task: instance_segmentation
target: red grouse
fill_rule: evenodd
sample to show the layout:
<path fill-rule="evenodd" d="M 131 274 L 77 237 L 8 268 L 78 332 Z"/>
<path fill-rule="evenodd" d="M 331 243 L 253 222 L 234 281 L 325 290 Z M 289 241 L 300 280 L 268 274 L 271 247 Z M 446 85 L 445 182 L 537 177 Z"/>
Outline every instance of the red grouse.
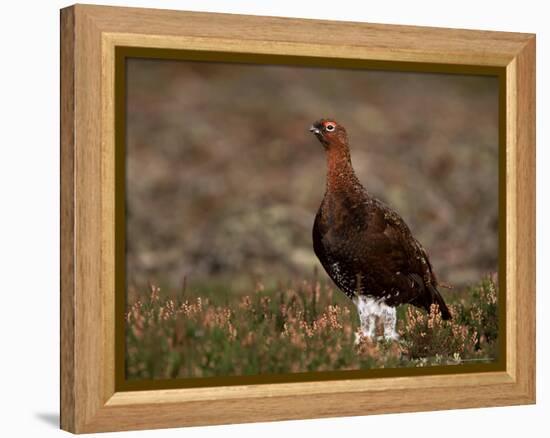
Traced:
<path fill-rule="evenodd" d="M 429 311 L 433 303 L 438 305 L 443 319 L 450 319 L 451 315 L 437 288 L 438 283 L 426 252 L 415 238 L 402 218 L 393 210 L 369 194 L 359 181 L 352 166 L 346 130 L 334 120 L 322 119 L 312 125 L 310 130 L 320 141 L 326 152 L 328 170 L 325 194 L 315 218 L 312 235 L 314 252 L 331 279 L 357 306 L 363 336 L 369 338 L 374 336 L 377 316 L 383 320 L 384 338 L 399 339 L 396 330 L 396 305 L 408 303 Z"/>

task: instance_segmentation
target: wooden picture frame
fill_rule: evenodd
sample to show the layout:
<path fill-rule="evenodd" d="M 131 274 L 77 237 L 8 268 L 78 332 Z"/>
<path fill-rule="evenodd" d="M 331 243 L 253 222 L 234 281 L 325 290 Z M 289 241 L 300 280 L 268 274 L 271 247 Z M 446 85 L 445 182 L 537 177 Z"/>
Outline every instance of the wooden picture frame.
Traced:
<path fill-rule="evenodd" d="M 61 10 L 61 429 L 77 433 L 261 421 L 524 404 L 535 403 L 535 35 L 527 34 L 385 25 L 82 5 L 77 5 Z M 286 56 L 368 61 L 379 68 L 419 71 L 449 71 L 467 65 L 469 70 L 492 68 L 501 79 L 501 109 L 505 122 L 500 131 L 505 140 L 503 203 L 506 220 L 504 240 L 505 322 L 505 366 L 498 371 L 390 377 L 234 385 L 209 387 L 126 391 L 117 386 L 115 364 L 116 349 L 115 296 L 117 277 L 114 260 L 116 256 L 115 169 L 116 116 L 115 112 L 116 52 L 119 47 Z"/>

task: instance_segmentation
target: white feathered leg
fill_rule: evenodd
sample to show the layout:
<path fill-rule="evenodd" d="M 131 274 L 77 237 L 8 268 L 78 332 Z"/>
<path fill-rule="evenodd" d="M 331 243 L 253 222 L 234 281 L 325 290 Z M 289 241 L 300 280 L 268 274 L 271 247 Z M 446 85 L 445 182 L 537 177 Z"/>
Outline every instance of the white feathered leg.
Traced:
<path fill-rule="evenodd" d="M 353 301 L 357 308 L 360 321 L 360 328 L 355 337 L 355 343 L 358 344 L 362 338 L 373 339 L 376 327 L 376 318 L 381 317 L 384 329 L 384 334 L 380 339 L 394 340 L 398 340 L 399 336 L 396 330 L 396 324 L 397 320 L 396 313 L 396 308 L 386 305 L 383 300 L 379 300 L 366 296 L 361 296 L 355 297 Z"/>
<path fill-rule="evenodd" d="M 396 314 L 396 308 L 388 306 L 385 304 L 381 304 L 381 317 L 383 318 L 384 334 L 384 338 L 390 340 L 398 340 L 399 336 L 396 330 L 396 323 L 397 319 Z"/>
<path fill-rule="evenodd" d="M 373 299 L 363 296 L 358 296 L 353 301 L 357 308 L 360 321 L 360 328 L 359 332 L 355 334 L 355 343 L 358 344 L 362 337 L 370 339 L 374 338 L 376 323 L 376 305 Z"/>

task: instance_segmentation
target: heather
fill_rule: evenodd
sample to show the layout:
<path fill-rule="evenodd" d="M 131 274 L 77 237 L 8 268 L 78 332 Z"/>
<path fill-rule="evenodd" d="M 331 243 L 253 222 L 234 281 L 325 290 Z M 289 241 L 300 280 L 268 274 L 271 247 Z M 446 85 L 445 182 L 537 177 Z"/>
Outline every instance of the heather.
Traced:
<path fill-rule="evenodd" d="M 498 334 L 497 287 L 493 278 L 488 277 L 472 287 L 444 292 L 454 319 L 444 322 L 435 304 L 429 313 L 407 305 L 399 307 L 398 330 L 401 339 L 396 342 L 362 339 L 355 343 L 358 318 L 353 304 L 330 286 L 316 279 L 285 286 L 267 287 L 260 282 L 247 294 L 225 294 L 185 288 L 165 291 L 153 284 L 143 291 L 134 290 L 126 312 L 127 355 L 127 374 L 129 379 L 171 378 L 306 372 L 316 371 L 427 366 L 493 362 L 497 357 Z"/>

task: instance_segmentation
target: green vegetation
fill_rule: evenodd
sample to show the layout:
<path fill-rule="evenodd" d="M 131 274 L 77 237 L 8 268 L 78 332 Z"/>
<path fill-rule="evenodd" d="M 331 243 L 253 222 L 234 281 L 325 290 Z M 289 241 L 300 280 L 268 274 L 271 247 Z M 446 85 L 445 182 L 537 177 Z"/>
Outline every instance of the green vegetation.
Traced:
<path fill-rule="evenodd" d="M 488 277 L 474 287 L 460 291 L 446 292 L 445 298 L 453 315 L 453 321 L 442 321 L 435 306 L 429 314 L 410 306 L 400 306 L 398 328 L 401 338 L 398 342 L 361 340 L 359 344 L 354 343 L 358 320 L 354 306 L 338 292 L 316 280 L 306 281 L 292 287 L 265 287 L 260 283 L 249 295 L 215 294 L 186 290 L 173 295 L 152 285 L 148 291 L 135 292 L 126 312 L 127 332 L 127 375 L 129 379 L 170 378 L 264 374 L 332 370 L 407 367 L 496 361 L 498 338 L 497 290 L 494 280 Z"/>

